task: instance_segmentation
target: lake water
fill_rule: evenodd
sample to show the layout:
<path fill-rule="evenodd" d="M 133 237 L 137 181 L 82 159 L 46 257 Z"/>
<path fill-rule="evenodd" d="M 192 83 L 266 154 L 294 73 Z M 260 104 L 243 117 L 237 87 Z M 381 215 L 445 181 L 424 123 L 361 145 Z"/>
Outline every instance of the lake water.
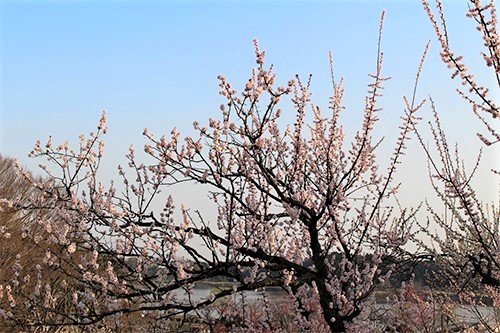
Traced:
<path fill-rule="evenodd" d="M 478 316 L 492 320 L 495 316 L 495 312 L 493 307 L 476 306 L 476 307 L 471 306 L 469 307 L 458 307 L 454 309 L 455 314 L 464 321 L 471 323 L 475 323 L 478 322 Z M 218 291 L 216 287 L 213 288 L 193 288 L 191 295 L 191 299 L 194 301 L 198 301 L 208 299 L 211 293 Z M 267 298 L 271 300 L 278 300 L 286 296 L 286 292 L 279 288 L 266 288 Z M 244 291 L 247 300 L 257 300 L 261 298 L 263 294 L 263 291 Z M 389 303 L 376 303 L 376 309 L 389 309 L 392 305 Z M 177 294 L 178 299 L 186 298 L 186 294 L 179 291 Z"/>

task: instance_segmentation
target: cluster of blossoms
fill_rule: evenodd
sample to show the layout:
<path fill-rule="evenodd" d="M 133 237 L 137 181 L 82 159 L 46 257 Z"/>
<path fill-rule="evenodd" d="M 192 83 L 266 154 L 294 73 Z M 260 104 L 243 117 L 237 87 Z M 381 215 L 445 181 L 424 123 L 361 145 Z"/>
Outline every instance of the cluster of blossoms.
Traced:
<path fill-rule="evenodd" d="M 423 5 L 432 23 L 441 47 L 441 57 L 444 63 L 453 71 L 452 78 L 459 78 L 463 86 L 467 88 L 465 92 L 459 89 L 456 90 L 462 97 L 472 105 L 473 111 L 476 115 L 483 123 L 488 133 L 491 135 L 492 139 L 488 139 L 482 134 L 478 132 L 478 136 L 487 146 L 500 141 L 500 135 L 495 128 L 494 123 L 485 118 L 483 114 L 488 115 L 497 120 L 500 115 L 500 111 L 499 107 L 492 98 L 496 93 L 490 94 L 490 88 L 494 88 L 494 85 L 486 86 L 482 85 L 477 82 L 474 76 L 469 70 L 464 60 L 463 56 L 455 54 L 450 47 L 449 35 L 446 26 L 445 16 L 441 0 L 436 0 L 437 16 L 434 13 L 428 0 L 422 0 Z M 493 73 L 496 80 L 496 89 L 500 88 L 500 38 L 497 31 L 497 21 L 495 1 L 487 1 L 484 5 L 481 0 L 471 0 L 469 4 L 469 10 L 466 16 L 476 21 L 476 29 L 482 34 L 485 50 L 481 54 L 487 66 L 493 69 Z"/>

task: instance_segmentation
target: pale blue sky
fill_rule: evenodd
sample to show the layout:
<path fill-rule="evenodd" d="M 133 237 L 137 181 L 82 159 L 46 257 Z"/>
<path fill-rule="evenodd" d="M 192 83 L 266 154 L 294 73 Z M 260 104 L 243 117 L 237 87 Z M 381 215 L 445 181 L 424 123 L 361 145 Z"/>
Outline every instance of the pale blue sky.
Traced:
<path fill-rule="evenodd" d="M 80 133 L 88 133 L 97 127 L 102 110 L 107 110 L 109 132 L 107 144 L 109 166 L 121 162 L 129 144 L 143 146 L 142 129 L 147 126 L 157 134 L 168 133 L 174 126 L 189 134 L 193 120 L 205 121 L 210 117 L 219 117 L 218 105 L 225 101 L 218 94 L 217 74 L 225 74 L 237 89 L 243 86 L 255 64 L 252 40 L 255 36 L 267 53 L 267 62 L 275 64 L 279 82 L 285 83 L 296 73 L 303 75 L 313 74 L 312 90 L 314 103 L 327 107 L 329 87 L 328 51 L 334 52 L 336 75 L 345 77 L 347 114 L 345 118 L 347 130 L 354 131 L 361 116 L 368 75 L 374 71 L 379 18 L 384 8 L 387 12 L 382 45 L 385 55 L 384 74 L 393 78 L 387 85 L 381 124 L 378 133 L 392 139 L 397 135 L 399 117 L 403 109 L 402 96 L 411 93 L 415 73 L 427 40 L 432 39 L 431 50 L 422 77 L 419 96 L 432 95 L 441 112 L 451 139 L 457 139 L 472 152 L 479 146 L 474 134 L 475 118 L 470 117 L 470 109 L 455 96 L 454 89 L 459 85 L 449 79 L 450 73 L 440 61 L 437 46 L 430 23 L 419 1 L 188 1 L 4 1 L 0 3 L 0 85 L 0 153 L 19 158 L 24 164 L 37 165 L 25 157 L 37 139 L 45 140 L 50 133 L 56 143 L 68 139 L 74 142 Z M 465 56 L 472 68 L 482 68 L 478 51 L 480 44 L 479 35 L 465 16 L 466 0 L 444 2 L 453 44 Z M 401 177 L 412 177 L 412 167 L 426 159 L 421 151 L 415 148 L 404 162 L 408 167 Z M 491 151 L 485 158 L 490 164 L 495 161 Z M 430 114 L 427 107 L 421 114 L 427 119 Z"/>

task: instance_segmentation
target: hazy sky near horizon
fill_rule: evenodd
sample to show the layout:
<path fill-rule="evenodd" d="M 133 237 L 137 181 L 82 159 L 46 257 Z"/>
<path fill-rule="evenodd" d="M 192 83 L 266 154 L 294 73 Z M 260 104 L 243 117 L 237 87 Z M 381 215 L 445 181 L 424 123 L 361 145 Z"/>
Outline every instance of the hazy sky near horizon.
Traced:
<path fill-rule="evenodd" d="M 387 10 L 382 45 L 385 59 L 383 73 L 393 79 L 387 81 L 378 135 L 387 137 L 388 148 L 382 148 L 381 154 L 390 151 L 398 132 L 399 117 L 404 107 L 402 96 L 411 94 L 417 68 L 427 40 L 432 40 L 428 58 L 423 71 L 418 92 L 419 99 L 432 96 L 442 117 L 450 140 L 458 140 L 472 168 L 474 155 L 481 146 L 474 133 L 481 128 L 468 107 L 455 93 L 458 83 L 450 80 L 450 73 L 439 59 L 437 41 L 420 1 L 277 1 L 11 1 L 0 2 L 0 153 L 17 158 L 32 168 L 39 163 L 26 158 L 37 138 L 44 142 L 51 134 L 55 143 L 76 142 L 79 134 L 96 130 L 102 110 L 108 113 L 107 162 L 112 170 L 121 163 L 130 143 L 140 148 L 145 142 L 142 133 L 144 126 L 158 134 L 169 133 L 174 126 L 191 135 L 193 120 L 203 122 L 219 116 L 219 105 L 225 101 L 219 94 L 217 75 L 224 74 L 237 90 L 243 87 L 255 66 L 253 38 L 258 38 L 268 64 L 273 63 L 280 83 L 284 84 L 297 73 L 305 78 L 312 73 L 312 101 L 326 109 L 330 90 L 328 51 L 333 51 L 336 77 L 345 77 L 347 115 L 343 118 L 348 135 L 359 128 L 367 85 L 370 81 L 367 74 L 375 71 L 378 28 L 381 12 Z M 484 71 L 479 53 L 481 40 L 471 21 L 465 18 L 467 0 L 444 2 L 453 48 L 466 56 L 467 63 L 483 82 L 491 79 Z M 424 153 L 413 143 L 405 160 L 400 178 L 408 182 L 407 193 L 423 193 L 422 183 L 415 174 L 426 175 Z M 488 199 L 498 200 L 498 185 L 490 182 L 490 172 L 483 172 L 477 180 Z M 490 148 L 485 148 L 483 169 L 487 170 L 498 163 L 498 155 Z M 431 114 L 427 105 L 421 112 L 423 132 Z"/>

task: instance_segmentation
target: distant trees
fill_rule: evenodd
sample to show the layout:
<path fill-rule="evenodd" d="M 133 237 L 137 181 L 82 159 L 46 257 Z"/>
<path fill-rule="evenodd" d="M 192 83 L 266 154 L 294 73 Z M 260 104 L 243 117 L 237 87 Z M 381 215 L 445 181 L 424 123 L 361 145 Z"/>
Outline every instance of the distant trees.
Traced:
<path fill-rule="evenodd" d="M 57 298 L 46 298 L 47 302 L 51 302 L 50 308 L 58 309 L 65 306 L 66 300 L 62 293 L 62 285 L 67 283 L 66 275 L 51 266 L 51 252 L 57 253 L 57 246 L 47 238 L 47 230 L 39 222 L 51 217 L 53 212 L 45 209 L 22 211 L 22 207 L 28 207 L 39 198 L 40 194 L 33 184 L 19 174 L 14 160 L 0 155 L 0 197 L 9 199 L 8 201 L 4 199 L 0 204 L 0 331 L 4 332 L 11 331 L 10 327 L 15 326 L 19 329 L 29 327 L 30 323 L 38 321 L 50 321 L 54 318 L 53 311 L 47 311 L 42 303 L 37 304 L 33 303 L 33 293 L 41 297 L 46 294 L 57 295 Z M 30 176 L 34 182 L 44 183 L 43 179 Z"/>
<path fill-rule="evenodd" d="M 96 302 L 104 302 L 102 293 L 88 284 L 85 276 L 78 274 L 78 269 L 84 270 L 83 263 L 90 258 L 95 258 L 93 262 L 96 268 L 102 267 L 101 271 L 109 271 L 112 258 L 103 255 L 99 257 L 94 253 L 83 247 L 73 247 L 74 242 L 84 240 L 77 238 L 83 235 L 69 229 L 62 218 L 67 215 L 61 213 L 56 198 L 40 189 L 52 188 L 51 178 L 35 177 L 28 171 L 19 172 L 21 168 L 14 159 L 0 155 L 0 283 L 0 332 L 27 331 L 42 331 L 65 332 L 64 328 L 72 324 L 83 325 L 93 332 L 107 332 L 119 330 L 123 332 L 139 332 L 137 319 L 127 314 L 103 319 L 94 325 L 90 322 L 80 323 L 72 318 L 72 313 L 77 313 L 92 305 L 85 302 L 85 297 L 79 298 L 89 292 Z M 148 322 L 148 318 L 143 318 L 140 324 L 140 329 L 156 328 L 159 324 Z M 69 257 L 67 253 L 73 253 L 74 257 Z"/>

